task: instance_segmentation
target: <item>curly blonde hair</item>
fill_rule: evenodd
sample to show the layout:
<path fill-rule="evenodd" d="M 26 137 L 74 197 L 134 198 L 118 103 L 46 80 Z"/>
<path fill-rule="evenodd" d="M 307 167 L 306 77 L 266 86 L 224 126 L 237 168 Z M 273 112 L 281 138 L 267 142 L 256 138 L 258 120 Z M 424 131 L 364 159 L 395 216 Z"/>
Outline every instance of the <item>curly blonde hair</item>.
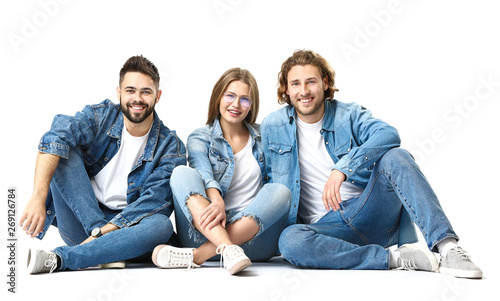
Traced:
<path fill-rule="evenodd" d="M 293 66 L 310 64 L 318 67 L 322 78 L 328 77 L 328 88 L 325 92 L 325 98 L 333 98 L 336 91 L 340 91 L 335 86 L 335 71 L 326 60 L 320 55 L 310 50 L 296 50 L 291 57 L 290 57 L 281 65 L 281 70 L 278 74 L 278 86 L 277 95 L 279 104 L 291 104 L 289 96 L 286 94 L 288 81 L 288 73 Z"/>

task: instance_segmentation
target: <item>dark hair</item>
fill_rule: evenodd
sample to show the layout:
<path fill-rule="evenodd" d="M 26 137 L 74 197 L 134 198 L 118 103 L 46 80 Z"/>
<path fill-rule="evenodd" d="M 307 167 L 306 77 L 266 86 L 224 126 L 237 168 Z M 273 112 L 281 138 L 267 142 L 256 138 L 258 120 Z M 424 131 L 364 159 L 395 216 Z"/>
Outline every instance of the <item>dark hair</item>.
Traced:
<path fill-rule="evenodd" d="M 335 86 L 335 71 L 326 60 L 321 55 L 309 50 L 296 50 L 291 57 L 288 58 L 282 65 L 281 70 L 278 75 L 278 88 L 277 95 L 279 104 L 283 104 L 285 103 L 290 104 L 290 97 L 286 94 L 288 81 L 288 73 L 293 66 L 310 64 L 318 67 L 322 78 L 328 77 L 328 88 L 325 92 L 325 98 L 333 98 L 334 94 L 338 90 Z"/>
<path fill-rule="evenodd" d="M 259 109 L 259 92 L 256 80 L 252 74 L 247 70 L 235 67 L 228 70 L 221 76 L 214 86 L 210 100 L 208 113 L 207 124 L 212 124 L 220 114 L 220 102 L 224 93 L 229 85 L 231 83 L 235 81 L 241 81 L 249 86 L 249 95 L 252 100 L 252 104 L 249 112 L 245 119 L 249 123 L 253 123 L 256 121 Z"/>
<path fill-rule="evenodd" d="M 124 77 L 127 72 L 139 72 L 151 76 L 154 82 L 157 91 L 159 87 L 160 76 L 158 70 L 152 62 L 141 55 L 139 56 L 134 56 L 129 58 L 125 63 L 120 71 L 119 78 L 119 82 L 120 88 L 124 78 Z"/>

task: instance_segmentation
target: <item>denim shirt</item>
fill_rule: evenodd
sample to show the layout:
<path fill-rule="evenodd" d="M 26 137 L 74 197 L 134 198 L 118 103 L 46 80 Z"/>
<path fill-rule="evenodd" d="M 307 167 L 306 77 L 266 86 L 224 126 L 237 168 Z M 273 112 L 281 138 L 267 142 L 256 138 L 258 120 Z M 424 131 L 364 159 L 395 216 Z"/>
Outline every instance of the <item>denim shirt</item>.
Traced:
<path fill-rule="evenodd" d="M 128 176 L 127 201 L 128 205 L 109 222 L 121 228 L 133 226 L 145 217 L 158 213 L 170 216 L 173 210 L 172 201 L 172 194 L 169 183 L 172 171 L 177 165 L 186 165 L 186 150 L 182 141 L 176 136 L 175 131 L 168 130 L 154 111 L 154 119 L 143 154 Z M 93 177 L 100 172 L 119 150 L 124 122 L 124 118 L 119 106 L 109 100 L 105 100 L 99 104 L 87 106 L 74 116 L 60 115 L 55 116 L 50 130 L 42 137 L 38 147 L 39 151 L 59 156 L 63 158 L 68 158 L 70 149 L 78 148 L 81 152 L 89 178 Z M 54 222 L 55 213 L 50 190 L 46 201 L 47 215 L 43 231 L 39 236 L 40 240 L 44 236 L 49 226 Z"/>
<path fill-rule="evenodd" d="M 335 168 L 346 175 L 346 180 L 361 188 L 365 188 L 367 184 L 376 161 L 391 148 L 400 147 L 400 138 L 398 132 L 395 128 L 380 120 L 373 117 L 370 111 L 361 106 L 354 103 L 343 103 L 333 99 L 325 100 L 325 109 L 323 125 L 321 131 L 327 151 L 335 164 Z M 266 174 L 270 182 L 285 184 L 292 193 L 292 202 L 288 221 L 288 225 L 296 223 L 300 196 L 300 174 L 298 154 L 297 131 L 296 120 L 297 116 L 294 107 L 289 105 L 265 117 L 262 123 L 262 140 L 266 163 Z"/>
<path fill-rule="evenodd" d="M 220 124 L 219 117 L 214 122 L 203 127 L 197 129 L 188 137 L 187 144 L 188 158 L 189 166 L 197 170 L 201 175 L 205 185 L 205 189 L 214 188 L 218 189 L 221 194 L 222 198 L 224 198 L 229 188 L 234 172 L 234 158 L 233 151 L 230 145 L 224 137 Z M 265 179 L 265 174 L 264 155 L 262 149 L 261 137 L 258 124 L 251 124 L 244 122 L 249 131 L 252 141 L 252 152 L 262 172 L 262 179 Z"/>

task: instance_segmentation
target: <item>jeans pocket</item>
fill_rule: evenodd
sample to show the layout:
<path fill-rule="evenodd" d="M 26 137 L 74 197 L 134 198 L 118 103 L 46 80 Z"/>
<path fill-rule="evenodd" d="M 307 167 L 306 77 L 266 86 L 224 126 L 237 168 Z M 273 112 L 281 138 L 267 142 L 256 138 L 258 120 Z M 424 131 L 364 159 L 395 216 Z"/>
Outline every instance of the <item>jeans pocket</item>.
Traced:
<path fill-rule="evenodd" d="M 400 223 L 399 220 L 394 224 L 394 225 L 387 230 L 387 242 L 385 246 L 386 247 L 388 247 L 398 243 Z"/>

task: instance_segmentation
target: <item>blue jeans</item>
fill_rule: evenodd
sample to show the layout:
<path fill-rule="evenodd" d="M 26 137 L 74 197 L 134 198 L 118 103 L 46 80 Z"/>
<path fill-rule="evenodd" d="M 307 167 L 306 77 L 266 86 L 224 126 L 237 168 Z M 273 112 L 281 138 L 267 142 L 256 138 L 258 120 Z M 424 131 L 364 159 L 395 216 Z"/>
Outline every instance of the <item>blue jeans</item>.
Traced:
<path fill-rule="evenodd" d="M 244 250 L 246 255 L 253 261 L 265 261 L 269 259 L 277 253 L 278 241 L 280 235 L 286 225 L 289 210 L 291 194 L 287 187 L 281 184 L 266 184 L 261 189 L 253 201 L 244 209 L 240 211 L 230 210 L 226 211 L 226 227 L 244 217 L 247 216 L 254 218 L 260 228 L 257 234 L 249 241 L 240 245 Z M 199 172 L 187 166 L 179 166 L 174 169 L 171 178 L 171 186 L 174 198 L 174 209 L 177 231 L 177 236 L 180 246 L 196 248 L 200 246 L 208 240 L 192 225 L 192 216 L 187 204 L 187 199 L 192 195 L 197 194 L 202 196 L 208 200 L 202 178 Z"/>
<path fill-rule="evenodd" d="M 386 248 L 401 242 L 399 238 L 401 233 L 400 225 L 403 216 L 408 214 L 421 231 L 430 250 L 435 250 L 436 244 L 448 237 L 458 239 L 442 209 L 435 194 L 414 160 L 408 152 L 399 148 L 390 150 L 377 161 L 366 188 L 358 198 L 343 200 L 338 211 L 330 211 L 314 224 L 298 224 L 287 227 L 280 236 L 279 249 L 286 260 L 299 267 L 341 269 L 389 269 L 389 252 Z"/>
<path fill-rule="evenodd" d="M 101 227 L 122 211 L 112 210 L 101 204 L 97 200 L 84 166 L 81 151 L 71 149 L 69 159 L 61 158 L 50 185 L 50 189 L 53 199 L 56 218 L 53 223 L 58 228 L 63 241 L 68 245 L 59 247 L 53 250 L 61 259 L 61 265 L 60 270 L 74 270 L 94 266 L 99 264 L 137 258 L 152 252 L 155 246 L 168 240 L 174 231 L 171 221 L 167 216 L 159 214 L 148 216 L 135 225 L 113 231 L 82 245 L 79 244 L 89 237 L 92 229 L 96 227 Z"/>

